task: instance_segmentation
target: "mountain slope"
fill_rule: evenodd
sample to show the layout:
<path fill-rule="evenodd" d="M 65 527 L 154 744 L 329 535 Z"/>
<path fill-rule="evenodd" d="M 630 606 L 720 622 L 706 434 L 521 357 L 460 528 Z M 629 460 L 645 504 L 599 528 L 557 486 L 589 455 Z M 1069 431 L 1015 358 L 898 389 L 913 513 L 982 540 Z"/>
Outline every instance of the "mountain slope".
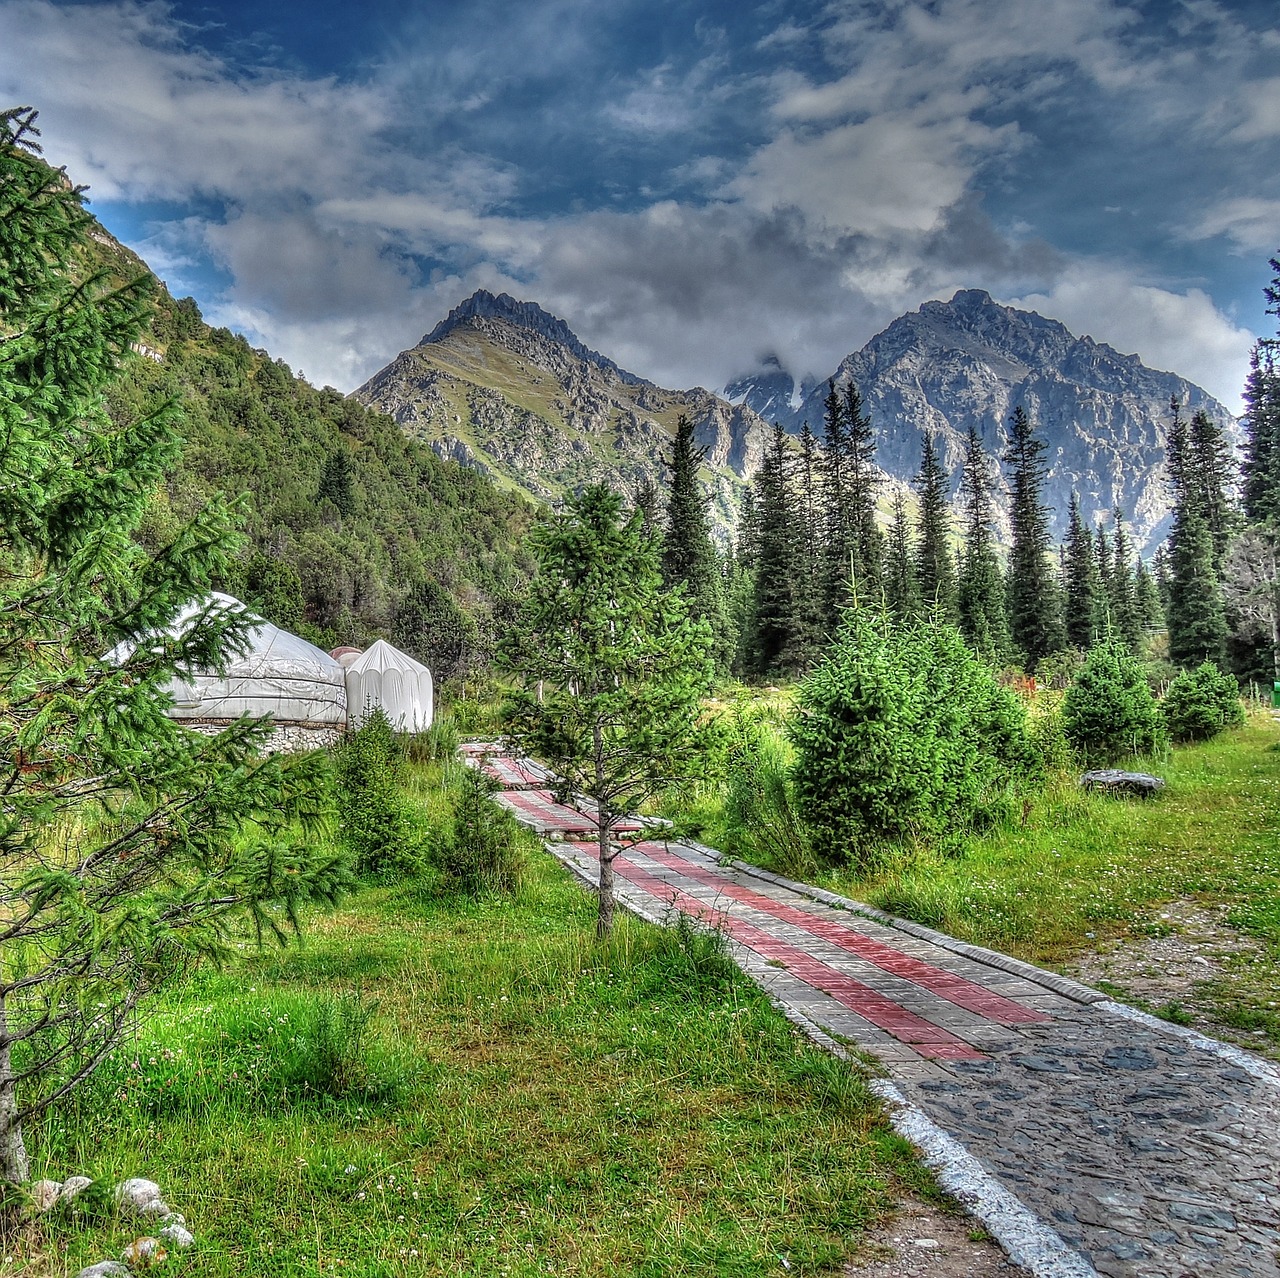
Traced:
<path fill-rule="evenodd" d="M 184 520 L 215 494 L 244 495 L 246 544 L 235 579 L 221 583 L 283 626 L 299 629 L 324 646 L 366 642 L 395 633 L 398 613 L 413 590 L 439 588 L 466 617 L 463 629 L 484 631 L 495 608 L 523 587 L 533 568 L 520 543 L 536 512 L 523 498 L 497 490 L 488 479 L 406 438 L 394 422 L 331 389 L 318 390 L 237 334 L 205 325 L 193 299 L 174 300 L 153 275 L 155 312 L 150 331 L 136 347 L 141 357 L 126 361 L 108 400 L 112 413 L 137 416 L 168 400 L 179 407 L 185 454 L 163 490 L 156 493 L 139 537 L 152 548 L 165 544 Z M 151 274 L 144 262 L 95 223 L 80 270 L 105 270 L 121 281 Z"/>
<path fill-rule="evenodd" d="M 1056 514 L 1055 534 L 1063 535 L 1069 499 L 1076 492 L 1087 520 L 1109 519 L 1113 508 L 1121 509 L 1141 544 L 1150 545 L 1164 534 L 1169 500 L 1162 474 L 1170 397 L 1177 396 L 1187 416 L 1202 408 L 1235 436 L 1235 421 L 1224 407 L 1197 386 L 1173 374 L 1157 371 L 1088 337 L 1076 337 L 1057 321 L 997 304 L 982 290 L 961 290 L 948 302 L 931 302 L 898 319 L 843 361 L 833 375 L 839 385 L 852 378 L 862 393 L 877 436 L 877 462 L 892 475 L 908 479 L 919 467 L 923 434 L 934 433 L 956 487 L 967 427 L 973 423 L 990 454 L 997 457 L 1005 450 L 1009 413 L 1020 404 L 1033 416 L 1046 443 L 1049 474 L 1045 495 Z M 776 364 L 725 388 L 730 399 L 765 412 L 795 432 L 805 420 L 820 431 L 827 381 L 796 387 Z"/>
<path fill-rule="evenodd" d="M 760 464 L 769 428 L 751 409 L 732 405 L 704 390 L 668 391 L 620 369 L 611 361 L 585 348 L 564 323 L 534 304 L 480 292 L 458 307 L 416 346 L 404 352 L 353 394 L 363 403 L 392 415 L 409 436 L 427 443 L 441 455 L 462 461 L 491 475 L 501 485 L 549 502 L 593 482 L 619 483 L 634 495 L 647 484 L 662 484 L 678 416 L 687 414 L 695 428 L 695 440 L 708 454 L 702 477 L 712 500 L 712 520 L 723 536 L 733 524 L 742 490 Z"/>

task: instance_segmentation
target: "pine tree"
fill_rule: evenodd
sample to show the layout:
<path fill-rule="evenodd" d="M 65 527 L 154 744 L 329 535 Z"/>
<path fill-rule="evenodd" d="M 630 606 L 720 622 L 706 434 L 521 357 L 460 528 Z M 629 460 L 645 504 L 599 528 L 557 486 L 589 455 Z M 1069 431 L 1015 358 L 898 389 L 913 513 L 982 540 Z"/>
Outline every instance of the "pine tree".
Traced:
<path fill-rule="evenodd" d="M 755 480 L 755 569 L 752 605 L 749 671 L 761 676 L 795 670 L 798 642 L 796 587 L 799 565 L 799 528 L 785 435 L 780 425 L 775 425 L 773 440 Z"/>
<path fill-rule="evenodd" d="M 807 669 L 822 650 L 826 633 L 823 578 L 821 509 L 819 489 L 820 470 L 819 445 L 806 420 L 800 435 L 798 528 L 800 535 L 798 554 L 798 573 L 795 585 L 795 637 L 793 647 L 799 669 Z"/>
<path fill-rule="evenodd" d="M 1235 466 L 1230 448 L 1221 429 L 1204 410 L 1198 410 L 1192 417 L 1188 434 L 1188 479 L 1193 481 L 1212 538 L 1214 570 L 1220 577 L 1228 543 L 1236 523 L 1230 495 Z"/>
<path fill-rule="evenodd" d="M 1067 539 L 1064 548 L 1063 567 L 1064 623 L 1067 642 L 1081 651 L 1087 651 L 1096 642 L 1098 635 L 1098 603 L 1099 585 L 1094 542 L 1081 517 L 1078 500 L 1073 492 L 1070 499 Z"/>
<path fill-rule="evenodd" d="M 1165 624 L 1164 610 L 1161 601 L 1160 589 L 1155 576 L 1143 560 L 1139 559 L 1136 570 L 1134 587 L 1135 609 L 1142 634 L 1152 634 L 1164 628 Z"/>
<path fill-rule="evenodd" d="M 719 561 L 709 533 L 708 501 L 698 482 L 698 471 L 705 459 L 705 451 L 696 445 L 693 426 L 688 417 L 682 413 L 678 419 L 670 461 L 671 478 L 666 511 L 666 527 L 662 551 L 662 567 L 664 582 L 669 589 L 683 586 L 692 616 L 707 620 L 715 639 L 715 655 L 722 669 L 728 669 L 733 653 Z"/>
<path fill-rule="evenodd" d="M 1245 519 L 1253 525 L 1267 524 L 1280 527 L 1280 368 L 1277 364 L 1277 342 L 1256 343 L 1251 358 L 1251 369 L 1244 391 L 1245 410 L 1242 421 L 1245 438 L 1242 468 L 1243 478 L 1242 502 Z M 1277 274 L 1275 292 L 1280 299 L 1280 274 Z M 1272 268 L 1280 273 L 1280 260 L 1272 260 Z"/>
<path fill-rule="evenodd" d="M 849 445 L 844 403 L 831 380 L 824 404 L 822 467 L 822 484 L 824 501 L 823 590 L 827 628 L 834 634 L 842 611 L 850 601 L 850 569 L 853 552 L 854 527 L 848 470 Z"/>
<path fill-rule="evenodd" d="M 332 899 L 351 879 L 342 859 L 316 850 L 319 771 L 310 760 L 257 757 L 270 725 L 245 719 L 210 737 L 190 732 L 165 714 L 178 672 L 213 669 L 246 646 L 254 618 L 241 611 L 206 602 L 211 580 L 228 576 L 239 541 L 233 510 L 223 501 L 202 510 L 149 553 L 134 538 L 149 501 L 181 454 L 174 405 L 155 405 L 138 419 L 112 420 L 104 400 L 148 318 L 145 280 L 118 286 L 101 274 L 83 277 L 91 226 L 78 191 L 36 157 L 33 111 L 0 112 L 0 499 L 0 760 L 4 760 L 0 916 L 5 962 L 0 973 L 0 1178 L 21 1183 L 29 1173 L 22 1126 L 85 1078 L 125 1032 L 136 1007 L 198 955 L 230 954 L 241 942 L 287 934 L 307 899 Z"/>
<path fill-rule="evenodd" d="M 1007 655 L 1009 643 L 1003 581 L 993 542 L 991 526 L 991 483 L 987 459 L 973 424 L 969 428 L 962 471 L 961 492 L 964 505 L 965 535 L 957 581 L 957 607 L 960 629 L 969 644 L 990 661 L 1001 662 Z"/>
<path fill-rule="evenodd" d="M 825 512 L 825 538 L 823 562 L 824 598 L 828 633 L 835 633 L 842 610 L 856 598 L 878 598 L 883 541 L 876 522 L 876 495 L 879 477 L 874 464 L 874 434 L 855 383 L 848 382 L 842 397 L 832 381 L 825 401 L 822 475 Z"/>
<path fill-rule="evenodd" d="M 1134 653 L 1140 650 L 1144 628 L 1136 591 L 1137 586 L 1131 552 L 1122 512 L 1117 508 L 1113 513 L 1115 528 L 1113 540 L 1113 556 L 1111 578 L 1111 612 L 1114 634 L 1125 642 Z"/>
<path fill-rule="evenodd" d="M 921 468 L 914 480 L 919 497 L 919 535 L 916 548 L 916 574 L 921 598 L 928 613 L 941 622 L 950 623 L 954 620 L 955 600 L 954 566 L 949 545 L 950 521 L 948 508 L 949 478 L 939 459 L 932 434 L 923 438 Z"/>
<path fill-rule="evenodd" d="M 845 388 L 844 412 L 848 457 L 849 493 L 853 539 L 852 581 L 859 597 L 871 600 L 879 595 L 883 542 L 876 518 L 876 502 L 880 477 L 875 465 L 875 445 L 873 428 L 856 384 L 850 379 Z"/>
<path fill-rule="evenodd" d="M 1011 641 L 1031 668 L 1043 657 L 1061 650 L 1065 642 L 1057 599 L 1048 561 L 1050 542 L 1048 512 L 1040 497 L 1048 471 L 1042 456 L 1045 447 L 1021 405 L 1011 415 L 1009 440 L 1003 461 L 1012 468 L 1010 516 L 1013 536 L 1006 590 Z"/>
<path fill-rule="evenodd" d="M 342 446 L 329 456 L 321 475 L 316 496 L 317 502 L 330 501 L 342 516 L 350 516 L 355 510 L 355 492 L 353 480 L 353 465 L 350 452 Z"/>
<path fill-rule="evenodd" d="M 898 619 L 903 620 L 917 616 L 920 611 L 920 594 L 916 577 L 915 562 L 904 493 L 899 491 L 894 495 L 892 520 L 890 526 L 887 555 L 883 573 L 883 590 L 885 606 Z"/>
<path fill-rule="evenodd" d="M 1172 525 L 1169 536 L 1169 593 L 1166 607 L 1170 659 L 1177 665 L 1190 668 L 1207 661 L 1222 662 L 1227 629 L 1211 522 L 1217 503 L 1209 488 L 1212 477 L 1196 471 L 1203 452 L 1195 446 L 1188 424 L 1182 417 L 1177 399 L 1172 400 L 1167 449 L 1167 471 L 1173 497 Z"/>
<path fill-rule="evenodd" d="M 618 817 L 634 810 L 673 779 L 690 776 L 698 753 L 701 701 L 712 681 L 711 634 L 706 622 L 691 618 L 681 594 L 663 590 L 657 557 L 637 515 L 621 519 L 621 498 L 596 484 L 568 502 L 565 513 L 535 530 L 529 542 L 539 568 L 536 581 L 499 653 L 503 666 L 520 681 L 507 710 L 507 725 L 518 747 L 550 764 L 564 793 L 585 794 L 595 805 L 599 875 L 596 938 L 609 936 L 615 911 L 613 864 L 619 848 L 613 833 Z"/>

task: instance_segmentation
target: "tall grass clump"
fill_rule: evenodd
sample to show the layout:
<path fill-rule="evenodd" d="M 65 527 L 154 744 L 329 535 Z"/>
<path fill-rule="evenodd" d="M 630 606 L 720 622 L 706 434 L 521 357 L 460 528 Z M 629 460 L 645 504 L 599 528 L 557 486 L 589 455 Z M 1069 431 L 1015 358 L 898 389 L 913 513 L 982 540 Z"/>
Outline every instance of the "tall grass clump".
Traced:
<path fill-rule="evenodd" d="M 784 732 L 767 717 L 739 705 L 726 723 L 727 753 L 722 843 L 724 851 L 791 876 L 806 877 L 817 868 L 809 831 L 796 809 L 792 771 L 795 752 Z"/>
<path fill-rule="evenodd" d="M 802 685 L 789 733 L 798 753 L 792 777 L 799 813 L 836 858 L 866 868 L 884 843 L 913 838 L 943 838 L 999 819 L 1013 794 L 1040 783 L 1041 765 L 1028 737 L 1024 709 L 1013 693 L 999 686 L 991 670 L 974 655 L 954 627 L 921 623 L 905 624 L 861 610 L 850 610 L 828 655 Z"/>

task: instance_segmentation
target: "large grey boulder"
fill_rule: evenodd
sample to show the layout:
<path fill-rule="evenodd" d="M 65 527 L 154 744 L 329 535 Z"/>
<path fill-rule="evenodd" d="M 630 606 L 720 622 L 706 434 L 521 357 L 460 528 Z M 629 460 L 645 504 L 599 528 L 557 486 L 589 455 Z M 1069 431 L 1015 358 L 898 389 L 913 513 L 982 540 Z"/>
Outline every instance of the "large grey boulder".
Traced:
<path fill-rule="evenodd" d="M 1081 785 L 1087 789 L 1118 795 L 1134 795 L 1140 797 L 1152 797 L 1166 785 L 1163 779 L 1147 774 L 1110 769 L 1086 771 L 1081 778 Z"/>
<path fill-rule="evenodd" d="M 123 1264 L 115 1261 L 107 1260 L 81 1269 L 74 1278 L 132 1278 L 131 1271 Z"/>
<path fill-rule="evenodd" d="M 163 1201 L 158 1183 L 142 1178 L 131 1178 L 118 1185 L 114 1192 L 115 1201 L 125 1214 L 162 1217 L 169 1213 L 169 1208 Z"/>

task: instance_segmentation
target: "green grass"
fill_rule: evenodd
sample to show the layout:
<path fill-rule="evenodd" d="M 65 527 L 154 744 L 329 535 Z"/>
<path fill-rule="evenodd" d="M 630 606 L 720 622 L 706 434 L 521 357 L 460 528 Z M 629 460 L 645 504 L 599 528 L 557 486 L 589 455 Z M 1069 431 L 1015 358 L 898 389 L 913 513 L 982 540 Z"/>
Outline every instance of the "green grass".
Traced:
<path fill-rule="evenodd" d="M 542 853 L 519 899 L 441 903 L 408 890 L 368 889 L 342 909 L 312 918 L 302 948 L 246 958 L 234 971 L 202 974 L 152 1008 L 136 1035 L 77 1096 L 32 1133 L 36 1174 L 152 1177 L 198 1237 L 195 1250 L 170 1260 L 164 1273 L 308 1275 L 751 1275 L 833 1271 L 864 1227 L 882 1217 L 905 1183 L 930 1192 L 908 1147 L 890 1131 L 857 1070 L 805 1044 L 713 944 L 621 918 L 614 941 L 602 949 L 590 941 L 593 903 Z M 8 1239 L 0 1274 L 63 1274 L 120 1251 L 138 1229 L 110 1219 L 61 1219 Z"/>

